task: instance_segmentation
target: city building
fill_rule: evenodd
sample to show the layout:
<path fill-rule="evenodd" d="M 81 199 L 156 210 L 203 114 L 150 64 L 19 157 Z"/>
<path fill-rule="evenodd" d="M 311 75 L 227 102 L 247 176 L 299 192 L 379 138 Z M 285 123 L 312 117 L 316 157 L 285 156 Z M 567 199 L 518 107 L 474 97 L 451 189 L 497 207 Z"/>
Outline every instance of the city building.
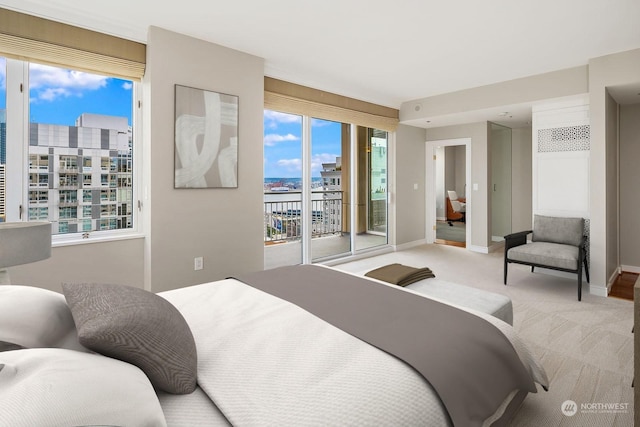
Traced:
<path fill-rule="evenodd" d="M 0 113 L 0 164 L 5 165 L 6 163 L 6 110 L 1 108 Z"/>
<path fill-rule="evenodd" d="M 28 215 L 30 220 L 50 220 L 55 234 L 118 229 L 132 227 L 132 180 L 131 131 L 126 117 L 105 116 L 84 113 L 76 121 L 76 126 L 68 126 L 37 123 L 30 123 L 29 146 L 29 194 Z"/>

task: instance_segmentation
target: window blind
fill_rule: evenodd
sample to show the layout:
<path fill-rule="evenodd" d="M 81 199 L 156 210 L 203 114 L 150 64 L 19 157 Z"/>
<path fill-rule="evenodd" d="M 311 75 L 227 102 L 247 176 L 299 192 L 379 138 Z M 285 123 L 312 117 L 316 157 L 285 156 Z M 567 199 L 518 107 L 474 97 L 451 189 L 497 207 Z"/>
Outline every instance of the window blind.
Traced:
<path fill-rule="evenodd" d="M 264 101 L 266 109 L 301 115 L 305 115 L 316 118 L 346 123 L 353 123 L 360 126 L 389 131 L 395 131 L 399 122 L 399 111 L 395 109 L 303 86 L 271 78 L 265 76 L 264 83 L 265 92 Z"/>
<path fill-rule="evenodd" d="M 144 44 L 22 13 L 0 8 L 0 54 L 11 58 L 42 63 L 50 65 L 140 81 L 145 72 L 146 48 Z"/>

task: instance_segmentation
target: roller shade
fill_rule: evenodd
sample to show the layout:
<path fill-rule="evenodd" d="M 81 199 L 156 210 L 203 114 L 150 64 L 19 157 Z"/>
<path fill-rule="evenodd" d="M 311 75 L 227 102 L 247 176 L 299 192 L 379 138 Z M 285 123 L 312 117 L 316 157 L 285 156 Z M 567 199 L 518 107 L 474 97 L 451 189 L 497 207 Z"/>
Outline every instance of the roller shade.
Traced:
<path fill-rule="evenodd" d="M 316 118 L 346 123 L 352 123 L 361 126 L 388 131 L 395 131 L 399 122 L 399 110 L 378 105 L 307 87 L 271 78 L 265 76 L 264 85 L 265 89 L 264 102 L 266 109 L 301 115 L 305 115 Z"/>
<path fill-rule="evenodd" d="M 42 63 L 62 67 L 139 81 L 145 73 L 146 48 L 144 44 L 85 29 L 5 9 L 0 9 L 0 54 L 11 58 Z"/>

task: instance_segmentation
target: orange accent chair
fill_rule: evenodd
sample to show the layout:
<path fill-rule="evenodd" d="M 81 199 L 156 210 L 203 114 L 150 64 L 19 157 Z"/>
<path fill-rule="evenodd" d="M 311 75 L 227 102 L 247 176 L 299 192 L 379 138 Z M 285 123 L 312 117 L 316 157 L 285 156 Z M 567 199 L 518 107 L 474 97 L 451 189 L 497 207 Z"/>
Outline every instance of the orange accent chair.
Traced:
<path fill-rule="evenodd" d="M 458 221 L 465 222 L 466 204 L 466 198 L 458 198 L 456 191 L 448 191 L 449 197 L 446 198 L 447 208 L 447 221 L 450 226 L 453 226 L 452 221 Z"/>

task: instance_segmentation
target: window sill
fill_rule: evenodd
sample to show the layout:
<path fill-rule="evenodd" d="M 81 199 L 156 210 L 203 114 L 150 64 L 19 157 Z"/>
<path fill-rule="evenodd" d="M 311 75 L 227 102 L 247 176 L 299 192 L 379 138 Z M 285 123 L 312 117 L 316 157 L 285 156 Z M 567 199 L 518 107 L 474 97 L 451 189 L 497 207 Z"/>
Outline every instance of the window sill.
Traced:
<path fill-rule="evenodd" d="M 144 239 L 146 235 L 136 232 L 117 235 L 114 234 L 106 236 L 94 236 L 87 238 L 78 237 L 57 239 L 53 235 L 52 244 L 53 248 L 57 247 L 72 246 L 78 245 L 99 243 L 137 239 Z"/>

